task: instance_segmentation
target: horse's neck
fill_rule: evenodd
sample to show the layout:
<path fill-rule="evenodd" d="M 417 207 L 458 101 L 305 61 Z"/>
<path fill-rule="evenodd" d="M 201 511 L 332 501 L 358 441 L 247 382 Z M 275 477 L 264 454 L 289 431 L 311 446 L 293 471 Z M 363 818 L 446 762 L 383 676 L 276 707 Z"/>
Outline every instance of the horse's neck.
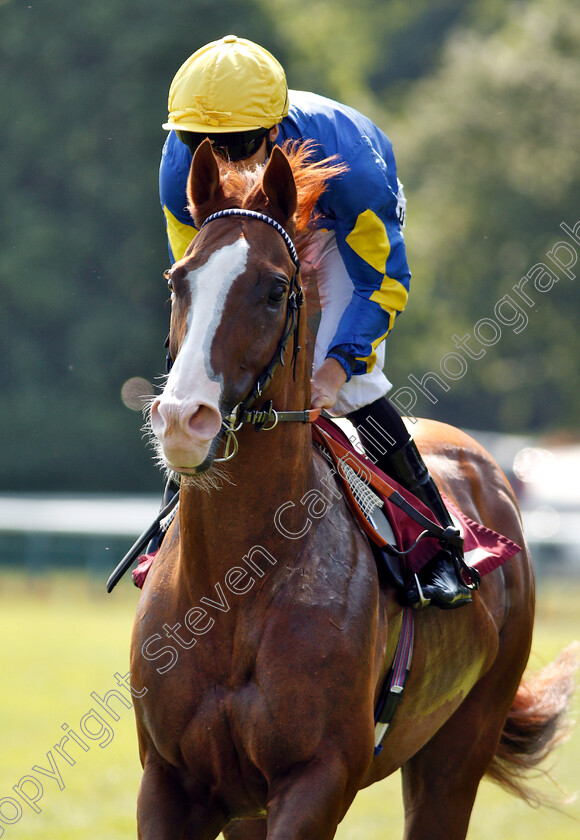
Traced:
<path fill-rule="evenodd" d="M 257 432 L 253 427 L 245 427 L 238 433 L 239 451 L 223 470 L 220 488 L 207 492 L 194 485 L 183 484 L 180 511 L 181 572 L 195 590 L 212 587 L 234 567 L 243 567 L 243 558 L 256 548 L 280 561 L 297 553 L 298 541 L 284 536 L 281 521 L 288 533 L 296 534 L 303 530 L 306 515 L 301 500 L 316 481 L 312 460 L 311 428 L 309 424 L 283 423 L 273 430 Z"/>

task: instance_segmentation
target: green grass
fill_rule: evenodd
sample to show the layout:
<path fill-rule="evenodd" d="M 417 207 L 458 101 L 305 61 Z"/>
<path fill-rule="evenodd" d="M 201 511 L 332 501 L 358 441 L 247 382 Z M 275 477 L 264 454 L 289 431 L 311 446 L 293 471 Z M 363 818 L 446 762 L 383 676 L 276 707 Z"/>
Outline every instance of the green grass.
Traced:
<path fill-rule="evenodd" d="M 129 638 L 138 593 L 125 578 L 110 597 L 104 594 L 104 580 L 90 586 L 83 576 L 53 575 L 33 585 L 23 577 L 4 573 L 0 577 L 0 815 L 10 816 L 10 804 L 3 797 L 17 798 L 12 788 L 37 765 L 49 768 L 47 754 L 63 736 L 63 723 L 80 734 L 79 720 L 96 705 L 90 692 L 101 694 L 116 687 L 114 673 L 127 673 Z M 0 822 L 5 838 L 56 840 L 77 840 L 94 836 L 102 840 L 123 840 L 135 837 L 135 799 L 140 773 L 132 711 L 119 706 L 120 721 L 109 722 L 114 734 L 113 742 L 102 748 L 93 740 L 87 753 L 73 745 L 69 753 L 77 761 L 73 767 L 59 761 L 64 789 L 59 791 L 56 780 L 42 776 L 44 793 L 38 804 L 41 814 L 24 805 L 21 819 L 9 827 Z M 548 809 L 533 810 L 486 781 L 481 786 L 470 826 L 469 840 L 493 838 L 559 840 L 576 840 L 580 834 L 580 809 L 577 802 L 567 808 L 569 817 Z M 399 774 L 360 793 L 336 835 L 342 840 L 385 840 L 402 837 L 402 812 Z M 531 667 L 535 670 L 554 658 L 573 638 L 580 638 L 579 602 L 580 587 L 541 587 Z M 552 771 L 569 794 L 580 788 L 580 726 L 558 751 Z M 572 711 L 578 712 L 580 694 L 577 690 Z M 542 781 L 540 787 L 556 794 L 554 787 Z"/>

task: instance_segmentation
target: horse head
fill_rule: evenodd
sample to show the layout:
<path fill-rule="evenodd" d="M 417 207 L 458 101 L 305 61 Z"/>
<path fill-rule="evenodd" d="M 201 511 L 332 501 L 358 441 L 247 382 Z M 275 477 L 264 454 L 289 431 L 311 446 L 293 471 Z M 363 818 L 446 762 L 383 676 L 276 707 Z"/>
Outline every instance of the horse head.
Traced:
<path fill-rule="evenodd" d="M 265 398 L 276 400 L 287 385 L 289 364 L 285 373 L 272 378 L 273 368 L 290 353 L 290 333 L 296 329 L 295 304 L 301 293 L 297 275 L 298 263 L 291 238 L 295 232 L 294 217 L 297 205 L 297 191 L 289 159 L 276 147 L 263 170 L 244 173 L 218 164 L 208 140 L 195 152 L 188 182 L 188 197 L 198 232 L 185 255 L 166 275 L 171 295 L 170 353 L 174 362 L 161 395 L 151 404 L 150 421 L 165 467 L 185 475 L 199 473 L 211 466 L 218 453 L 224 429 L 224 419 L 265 392 Z M 302 393 L 303 403 L 309 395 Z"/>

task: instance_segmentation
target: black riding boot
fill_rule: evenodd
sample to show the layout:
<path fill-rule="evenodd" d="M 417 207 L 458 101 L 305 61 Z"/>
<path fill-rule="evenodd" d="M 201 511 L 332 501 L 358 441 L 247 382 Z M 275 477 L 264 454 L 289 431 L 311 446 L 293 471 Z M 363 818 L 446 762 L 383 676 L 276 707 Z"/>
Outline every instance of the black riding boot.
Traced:
<path fill-rule="evenodd" d="M 453 525 L 453 521 L 429 472 L 417 448 L 400 416 L 386 396 L 350 414 L 348 418 L 356 427 L 366 452 L 374 463 L 388 475 L 418 497 L 433 513 L 443 527 Z M 451 546 L 440 551 L 421 572 L 418 588 L 415 583 L 407 593 L 409 604 L 419 608 L 432 604 L 444 609 L 453 609 L 471 602 L 470 589 L 465 585 L 461 573 L 462 556 L 458 548 Z"/>
<path fill-rule="evenodd" d="M 415 607 L 428 606 L 424 601 L 444 609 L 452 609 L 471 602 L 470 590 L 464 583 L 461 573 L 461 563 L 463 558 L 459 548 L 455 546 L 450 546 L 441 550 L 426 566 L 421 573 L 418 587 L 415 583 L 408 592 L 409 603 Z M 414 441 L 410 439 L 402 448 L 388 456 L 389 466 L 388 474 L 418 497 L 434 513 L 436 518 L 443 527 L 455 526 L 435 483 L 425 465 Z"/>

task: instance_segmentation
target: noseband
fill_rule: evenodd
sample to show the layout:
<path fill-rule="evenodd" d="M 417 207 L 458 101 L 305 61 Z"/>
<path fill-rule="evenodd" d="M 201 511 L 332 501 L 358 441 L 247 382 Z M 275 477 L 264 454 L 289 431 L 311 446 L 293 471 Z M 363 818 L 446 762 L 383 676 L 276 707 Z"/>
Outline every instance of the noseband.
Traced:
<path fill-rule="evenodd" d="M 300 350 L 298 339 L 301 309 L 304 298 L 303 291 L 298 281 L 300 264 L 294 243 L 286 231 L 278 222 L 266 215 L 255 211 L 238 208 L 232 208 L 217 212 L 209 216 L 200 227 L 200 231 L 211 222 L 218 219 L 232 217 L 243 217 L 262 221 L 276 230 L 282 236 L 294 266 L 294 272 L 290 281 L 284 329 L 276 350 L 270 362 L 258 379 L 246 398 L 235 407 L 230 414 L 224 417 L 221 431 L 226 437 L 223 457 L 215 459 L 216 463 L 229 460 L 237 453 L 238 445 L 235 434 L 244 423 L 254 424 L 257 430 L 271 430 L 280 422 L 313 422 L 321 413 L 321 409 L 297 411 L 274 411 L 271 400 L 261 410 L 249 410 L 252 404 L 259 398 L 270 383 L 279 365 L 284 366 L 284 357 L 289 340 L 293 337 L 293 352 L 292 356 L 293 374 L 295 379 L 297 355 Z"/>

